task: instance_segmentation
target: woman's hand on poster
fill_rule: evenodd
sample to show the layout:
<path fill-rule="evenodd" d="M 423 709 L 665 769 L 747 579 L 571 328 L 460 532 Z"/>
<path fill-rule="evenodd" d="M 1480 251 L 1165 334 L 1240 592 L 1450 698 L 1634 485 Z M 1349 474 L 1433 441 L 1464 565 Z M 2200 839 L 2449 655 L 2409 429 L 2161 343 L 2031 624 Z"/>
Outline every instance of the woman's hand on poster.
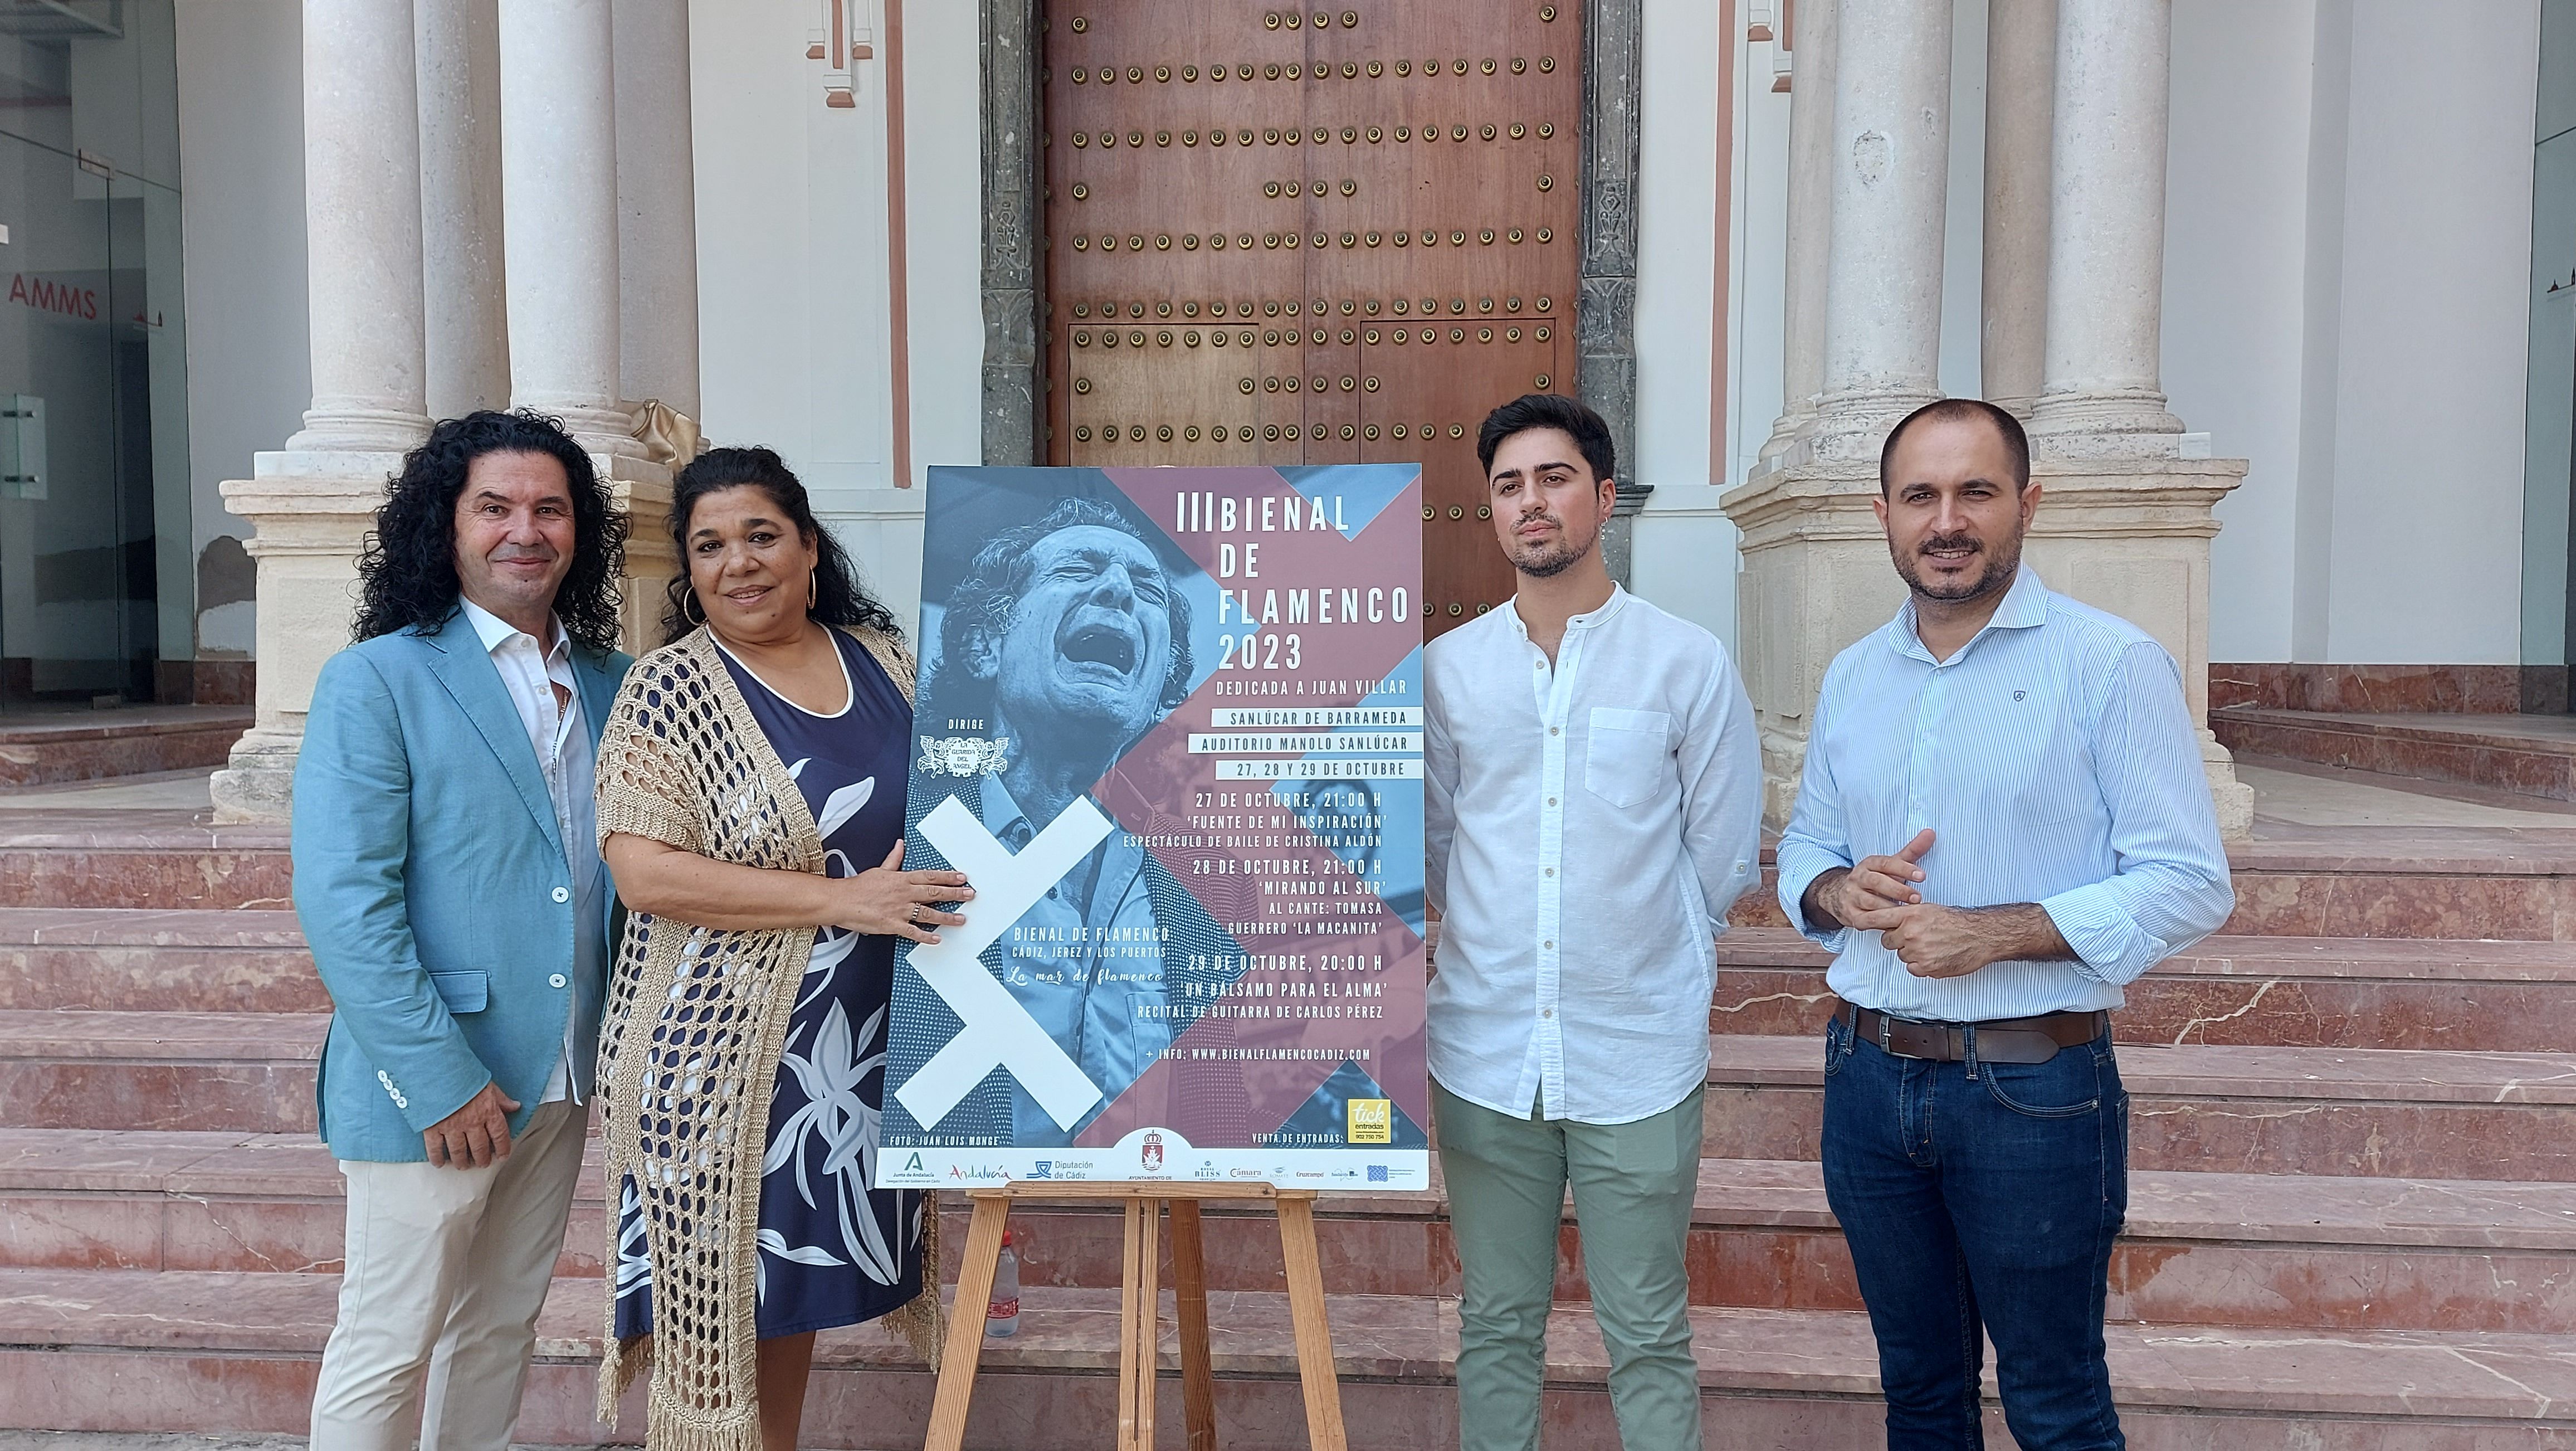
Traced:
<path fill-rule="evenodd" d="M 934 903 L 971 901 L 975 894 L 963 873 L 950 870 L 901 870 L 904 844 L 899 840 L 882 865 L 846 880 L 843 913 L 831 924 L 862 933 L 900 937 L 926 944 L 938 944 L 937 927 L 964 925 L 964 916 L 937 908 Z"/>

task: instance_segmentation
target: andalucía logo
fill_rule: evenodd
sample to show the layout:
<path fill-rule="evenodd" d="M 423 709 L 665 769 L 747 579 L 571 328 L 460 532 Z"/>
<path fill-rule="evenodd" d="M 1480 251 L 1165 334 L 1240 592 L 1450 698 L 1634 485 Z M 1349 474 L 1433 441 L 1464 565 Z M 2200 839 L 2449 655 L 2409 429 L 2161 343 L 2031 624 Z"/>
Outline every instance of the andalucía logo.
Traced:
<path fill-rule="evenodd" d="M 919 1173 L 926 1172 L 920 1154 L 916 1152 L 910 1155 L 902 1171 L 906 1173 Z"/>
<path fill-rule="evenodd" d="M 1163 1140 L 1158 1132 L 1148 1131 L 1143 1138 L 1140 1153 L 1142 1168 L 1148 1172 L 1160 1171 L 1164 1161 Z"/>

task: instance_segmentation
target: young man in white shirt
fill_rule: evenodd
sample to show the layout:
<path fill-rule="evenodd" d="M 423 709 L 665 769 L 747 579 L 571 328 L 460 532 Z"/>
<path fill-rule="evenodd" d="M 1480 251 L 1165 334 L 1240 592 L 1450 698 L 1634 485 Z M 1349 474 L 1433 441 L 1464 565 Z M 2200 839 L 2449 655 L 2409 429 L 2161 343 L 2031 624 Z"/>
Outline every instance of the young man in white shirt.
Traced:
<path fill-rule="evenodd" d="M 1478 434 L 1497 540 L 1519 576 L 1515 599 L 1435 640 L 1426 650 L 1429 897 L 1444 919 L 1428 1006 L 1438 1139 L 1461 1270 L 1460 1426 L 1465 1451 L 1528 1451 L 1535 1446 L 1562 1203 L 1571 1185 L 1596 1317 L 1611 1358 L 1610 1389 L 1625 1451 L 1696 1451 L 1701 1432 L 1684 1259 L 1700 1156 L 1715 936 L 1731 903 L 1758 880 L 1761 769 L 1751 705 L 1724 648 L 1711 634 L 1625 592 L 1609 576 L 1598 546 L 1615 501 L 1613 440 L 1602 418 L 1571 398 L 1529 394 L 1494 411 Z"/>

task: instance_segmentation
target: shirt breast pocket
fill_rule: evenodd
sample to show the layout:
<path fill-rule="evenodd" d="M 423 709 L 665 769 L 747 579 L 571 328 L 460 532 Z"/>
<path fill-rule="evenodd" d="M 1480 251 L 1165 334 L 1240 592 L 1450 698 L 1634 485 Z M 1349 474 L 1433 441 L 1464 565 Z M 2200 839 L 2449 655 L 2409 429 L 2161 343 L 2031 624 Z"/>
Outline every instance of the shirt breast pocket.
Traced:
<path fill-rule="evenodd" d="M 1589 714 L 1584 779 L 1586 789 L 1615 807 L 1630 808 L 1644 801 L 1668 783 L 1670 717 L 1666 712 L 1595 707 Z"/>

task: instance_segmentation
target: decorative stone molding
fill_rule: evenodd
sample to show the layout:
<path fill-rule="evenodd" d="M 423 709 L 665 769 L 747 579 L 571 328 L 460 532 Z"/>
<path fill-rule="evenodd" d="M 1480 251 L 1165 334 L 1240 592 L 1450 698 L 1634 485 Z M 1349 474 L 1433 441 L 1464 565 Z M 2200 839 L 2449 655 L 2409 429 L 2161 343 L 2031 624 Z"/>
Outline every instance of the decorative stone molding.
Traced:
<path fill-rule="evenodd" d="M 982 369 L 982 462 L 987 465 L 1032 465 L 1044 462 L 1042 352 L 1039 342 L 1044 214 L 1041 199 L 1043 100 L 1039 79 L 1042 0 L 981 0 L 983 41 L 980 80 L 983 202 L 982 299 L 986 333 Z"/>
<path fill-rule="evenodd" d="M 1577 396 L 1609 424 L 1620 467 L 1615 515 L 1602 537 L 1603 556 L 1614 578 L 1624 583 L 1631 577 L 1633 516 L 1642 508 L 1652 486 L 1635 482 L 1637 389 L 1634 326 L 1639 231 L 1637 201 L 1641 136 L 1643 0 L 1588 0 L 1584 35 L 1582 253 L 1577 321 Z"/>

